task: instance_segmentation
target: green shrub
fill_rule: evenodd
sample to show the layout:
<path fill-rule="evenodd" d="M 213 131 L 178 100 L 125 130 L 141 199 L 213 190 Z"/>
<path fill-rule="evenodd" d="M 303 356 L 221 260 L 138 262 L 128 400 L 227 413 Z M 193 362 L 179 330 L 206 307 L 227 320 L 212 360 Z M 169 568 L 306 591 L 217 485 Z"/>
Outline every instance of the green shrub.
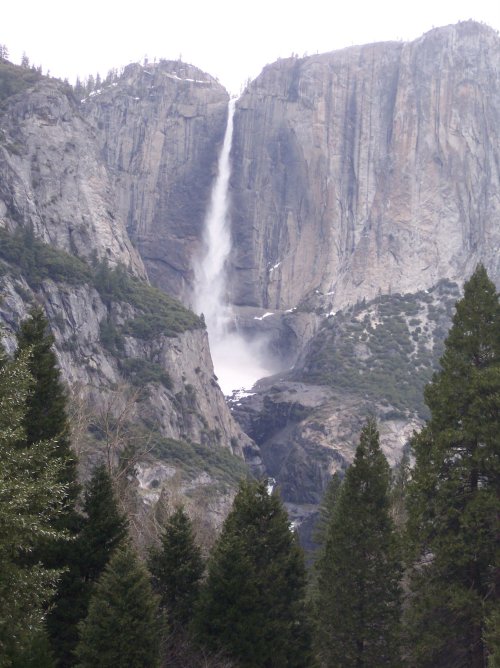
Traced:
<path fill-rule="evenodd" d="M 149 383 L 159 383 L 168 389 L 172 389 L 173 384 L 168 372 L 163 369 L 160 365 L 143 359 L 135 358 L 131 358 L 121 361 L 120 366 L 123 373 L 131 382 L 134 386 L 142 387 Z"/>
<path fill-rule="evenodd" d="M 63 282 L 75 285 L 80 285 L 90 281 L 92 274 L 90 267 L 82 260 L 62 250 L 55 248 L 36 239 L 31 227 L 19 228 L 12 234 L 0 228 L 0 257 L 12 266 L 14 274 L 22 275 L 30 286 L 34 289 L 38 288 L 43 280 L 48 278 L 58 282 Z"/>
<path fill-rule="evenodd" d="M 159 458 L 185 471 L 186 475 L 193 476 L 203 471 L 232 485 L 236 484 L 244 477 L 249 476 L 249 470 L 243 460 L 231 453 L 229 449 L 181 441 L 157 436 L 152 442 L 152 453 Z"/>
<path fill-rule="evenodd" d="M 39 71 L 32 69 L 15 65 L 5 60 L 0 60 L 0 103 L 13 95 L 21 92 L 32 86 L 38 81 L 43 78 Z"/>
<path fill-rule="evenodd" d="M 140 313 L 133 318 L 127 321 L 123 327 L 123 333 L 142 339 L 148 340 L 159 334 L 174 336 L 187 330 L 192 329 L 203 328 L 204 324 L 201 318 L 183 306 L 179 301 L 156 288 L 128 274 L 122 266 L 111 269 L 105 261 L 96 263 L 94 274 L 94 284 L 105 303 L 118 302 L 124 302 L 133 306 Z"/>

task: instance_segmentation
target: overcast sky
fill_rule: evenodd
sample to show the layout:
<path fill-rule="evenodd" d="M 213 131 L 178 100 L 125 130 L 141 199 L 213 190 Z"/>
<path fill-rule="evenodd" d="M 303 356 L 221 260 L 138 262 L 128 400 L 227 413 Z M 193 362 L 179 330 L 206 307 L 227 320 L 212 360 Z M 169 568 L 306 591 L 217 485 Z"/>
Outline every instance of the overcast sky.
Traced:
<path fill-rule="evenodd" d="M 397 39 L 412 40 L 431 28 L 473 18 L 500 31 L 500 0 L 344 0 L 337 2 L 330 0 L 250 0 L 244 3 L 234 0 L 170 0 L 128 3 L 121 0 L 87 0 L 80 2 L 68 0 L 10 0 L 1 8 L 0 43 L 8 47 L 11 60 L 19 62 L 24 50 L 32 62 L 55 76 L 66 77 L 73 83 L 77 75 L 83 78 L 92 73 L 106 74 L 109 69 L 122 67 L 131 62 L 142 61 L 144 57 L 175 59 L 180 57 L 215 76 L 233 93 L 238 93 L 245 79 L 257 76 L 265 64 L 295 53 L 299 55 L 330 51 L 354 44 Z"/>

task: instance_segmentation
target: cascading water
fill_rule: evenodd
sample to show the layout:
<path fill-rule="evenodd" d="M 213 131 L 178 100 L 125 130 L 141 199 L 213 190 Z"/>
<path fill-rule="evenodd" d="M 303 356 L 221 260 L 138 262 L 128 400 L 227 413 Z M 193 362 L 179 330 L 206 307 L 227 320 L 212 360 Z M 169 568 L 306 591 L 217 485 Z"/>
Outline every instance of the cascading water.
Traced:
<path fill-rule="evenodd" d="M 225 394 L 230 394 L 234 389 L 250 388 L 258 379 L 270 374 L 272 370 L 262 362 L 263 344 L 257 341 L 248 342 L 234 329 L 232 311 L 227 299 L 227 278 L 226 265 L 231 251 L 230 206 L 229 183 L 231 168 L 230 157 L 233 129 L 233 122 L 236 100 L 231 98 L 228 108 L 228 118 L 224 140 L 218 163 L 218 174 L 211 195 L 211 201 L 205 221 L 203 239 L 203 254 L 194 262 L 194 308 L 199 313 L 203 313 L 207 327 L 212 357 L 221 388 Z"/>
<path fill-rule="evenodd" d="M 210 205 L 205 222 L 203 235 L 204 253 L 200 260 L 194 265 L 195 279 L 195 308 L 199 313 L 203 312 L 211 342 L 219 339 L 226 333 L 230 319 L 230 311 L 227 305 L 226 292 L 226 264 L 231 248 L 231 239 L 229 215 L 229 194 L 228 189 L 230 174 L 230 154 L 233 130 L 233 120 L 236 100 L 231 98 L 228 108 L 228 118 L 224 140 L 218 163 L 218 174 L 211 195 Z"/>

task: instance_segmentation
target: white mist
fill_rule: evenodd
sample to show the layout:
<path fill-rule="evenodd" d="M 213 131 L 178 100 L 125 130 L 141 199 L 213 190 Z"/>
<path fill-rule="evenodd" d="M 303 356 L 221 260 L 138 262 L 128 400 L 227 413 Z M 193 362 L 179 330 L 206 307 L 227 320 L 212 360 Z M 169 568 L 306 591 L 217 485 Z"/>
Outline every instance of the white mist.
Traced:
<path fill-rule="evenodd" d="M 236 100 L 231 98 L 228 108 L 228 118 L 224 140 L 218 163 L 218 174 L 212 191 L 210 204 L 205 221 L 203 237 L 203 253 L 194 261 L 194 308 L 197 313 L 203 313 L 205 317 L 214 367 L 222 390 L 227 396 L 237 389 L 250 389 L 258 379 L 270 374 L 272 370 L 263 361 L 265 357 L 265 346 L 263 341 L 248 342 L 235 330 L 233 316 L 227 297 L 227 275 L 226 266 L 231 250 L 231 238 L 229 182 L 231 172 L 230 155 L 233 131 L 233 121 Z"/>

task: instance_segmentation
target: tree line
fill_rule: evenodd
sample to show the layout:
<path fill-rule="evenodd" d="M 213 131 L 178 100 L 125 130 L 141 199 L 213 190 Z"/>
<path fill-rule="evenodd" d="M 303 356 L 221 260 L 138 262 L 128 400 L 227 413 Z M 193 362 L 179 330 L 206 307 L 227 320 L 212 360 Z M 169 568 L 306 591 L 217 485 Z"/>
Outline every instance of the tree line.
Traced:
<path fill-rule="evenodd" d="M 278 493 L 269 489 L 266 481 L 243 480 L 212 551 L 205 556 L 197 543 L 191 520 L 183 507 L 175 508 L 163 525 L 160 543 L 141 559 L 129 538 L 126 517 L 120 512 L 108 467 L 96 466 L 82 493 L 70 444 L 65 392 L 61 383 L 43 310 L 35 308 L 20 328 L 15 359 L 0 358 L 0 666 L 90 666 L 254 668 L 337 668 L 390 666 L 416 668 L 494 668 L 500 664 L 499 536 L 500 532 L 500 307 L 497 291 L 481 265 L 464 287 L 464 297 L 458 302 L 439 370 L 424 392 L 431 418 L 411 440 L 410 455 L 393 474 L 384 456 L 375 419 L 366 420 L 352 464 L 342 476 L 335 473 L 324 496 L 317 531 L 320 547 L 309 570 Z"/>

